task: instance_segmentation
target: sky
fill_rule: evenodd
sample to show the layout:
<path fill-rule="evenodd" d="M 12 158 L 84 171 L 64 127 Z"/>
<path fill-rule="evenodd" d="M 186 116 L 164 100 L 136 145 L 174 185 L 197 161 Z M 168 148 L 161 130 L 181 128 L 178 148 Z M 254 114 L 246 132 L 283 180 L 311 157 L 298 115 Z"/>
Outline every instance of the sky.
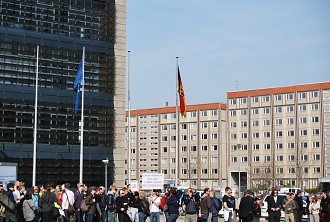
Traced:
<path fill-rule="evenodd" d="M 330 80 L 330 0 L 266 0 L 167 0 L 127 0 L 127 50 L 131 51 L 129 62 L 131 105 L 131 109 L 143 109 L 163 107 L 166 101 L 171 106 L 175 106 L 176 100 L 176 57 L 179 57 L 178 62 L 186 98 L 187 105 L 221 102 L 226 102 L 226 92 L 324 82 Z"/>

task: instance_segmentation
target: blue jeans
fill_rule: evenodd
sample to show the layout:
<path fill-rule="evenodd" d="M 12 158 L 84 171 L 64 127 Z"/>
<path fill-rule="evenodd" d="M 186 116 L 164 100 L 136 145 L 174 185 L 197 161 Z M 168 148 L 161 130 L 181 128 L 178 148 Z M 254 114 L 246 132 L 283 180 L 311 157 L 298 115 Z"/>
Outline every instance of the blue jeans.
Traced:
<path fill-rule="evenodd" d="M 165 222 L 168 222 L 169 220 L 169 213 L 170 212 L 167 211 L 163 212 L 165 218 Z"/>
<path fill-rule="evenodd" d="M 93 222 L 93 220 L 94 214 L 90 214 L 89 212 L 87 213 L 86 214 L 86 222 Z"/>
<path fill-rule="evenodd" d="M 168 222 L 175 222 L 179 216 L 179 214 L 170 214 L 169 217 Z"/>
<path fill-rule="evenodd" d="M 139 222 L 145 222 L 147 217 L 146 216 L 143 212 L 138 212 L 138 214 Z"/>
<path fill-rule="evenodd" d="M 116 222 L 117 220 L 117 213 L 115 212 L 108 211 L 108 222 Z"/>
<path fill-rule="evenodd" d="M 160 212 L 151 212 L 150 218 L 150 222 L 160 222 Z"/>

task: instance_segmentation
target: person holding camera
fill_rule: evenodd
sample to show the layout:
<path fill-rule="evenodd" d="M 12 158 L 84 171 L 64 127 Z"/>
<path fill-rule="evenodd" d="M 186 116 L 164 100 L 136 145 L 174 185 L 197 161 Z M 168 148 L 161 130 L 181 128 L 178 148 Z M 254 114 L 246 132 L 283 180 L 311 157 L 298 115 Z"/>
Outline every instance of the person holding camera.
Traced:
<path fill-rule="evenodd" d="M 183 196 L 183 202 L 186 207 L 186 209 L 185 222 L 197 222 L 198 202 L 196 199 L 196 194 L 192 188 L 189 188 L 187 194 Z"/>

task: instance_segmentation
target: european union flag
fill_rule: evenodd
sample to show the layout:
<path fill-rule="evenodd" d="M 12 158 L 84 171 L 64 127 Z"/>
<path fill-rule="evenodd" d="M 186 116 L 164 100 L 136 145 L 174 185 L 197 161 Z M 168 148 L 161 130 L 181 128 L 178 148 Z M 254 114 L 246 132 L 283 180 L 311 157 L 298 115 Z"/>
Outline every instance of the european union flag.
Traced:
<path fill-rule="evenodd" d="M 74 90 L 76 93 L 75 111 L 77 113 L 79 108 L 81 93 L 82 84 L 83 76 L 83 69 L 82 71 L 83 65 L 83 58 L 82 58 L 78 69 L 77 72 L 74 84 Z"/>

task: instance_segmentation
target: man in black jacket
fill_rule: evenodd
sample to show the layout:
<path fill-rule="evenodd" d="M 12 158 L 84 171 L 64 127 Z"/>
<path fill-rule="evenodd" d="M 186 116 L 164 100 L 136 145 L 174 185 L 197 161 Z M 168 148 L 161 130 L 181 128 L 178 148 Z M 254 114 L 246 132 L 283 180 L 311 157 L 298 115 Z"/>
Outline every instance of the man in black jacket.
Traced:
<path fill-rule="evenodd" d="M 129 201 L 124 190 L 120 190 L 119 193 L 119 197 L 116 198 L 115 202 L 116 202 L 118 217 L 119 222 L 129 222 L 131 221 L 130 218 L 127 213 Z"/>
<path fill-rule="evenodd" d="M 9 201 L 13 203 L 16 207 L 16 201 L 15 201 L 13 193 L 14 189 L 14 184 L 12 183 L 8 183 L 7 186 L 7 192 L 5 193 L 8 197 Z M 16 211 L 14 208 L 12 212 L 11 210 L 6 210 L 5 213 L 6 221 L 11 222 L 15 222 L 16 220 Z"/>
<path fill-rule="evenodd" d="M 294 200 L 296 204 L 296 210 L 294 214 L 295 216 L 295 222 L 302 222 L 303 208 L 302 191 L 298 189 L 296 194 Z"/>
<path fill-rule="evenodd" d="M 275 189 L 273 189 L 273 190 L 270 197 L 268 198 L 267 199 L 268 206 L 269 222 L 280 222 L 281 214 L 282 203 L 281 202 L 279 197 L 278 196 L 278 191 Z"/>
<path fill-rule="evenodd" d="M 251 222 L 252 220 L 252 213 L 254 205 L 254 194 L 252 191 L 248 190 L 245 195 L 241 200 L 239 206 L 239 217 L 242 222 Z"/>

